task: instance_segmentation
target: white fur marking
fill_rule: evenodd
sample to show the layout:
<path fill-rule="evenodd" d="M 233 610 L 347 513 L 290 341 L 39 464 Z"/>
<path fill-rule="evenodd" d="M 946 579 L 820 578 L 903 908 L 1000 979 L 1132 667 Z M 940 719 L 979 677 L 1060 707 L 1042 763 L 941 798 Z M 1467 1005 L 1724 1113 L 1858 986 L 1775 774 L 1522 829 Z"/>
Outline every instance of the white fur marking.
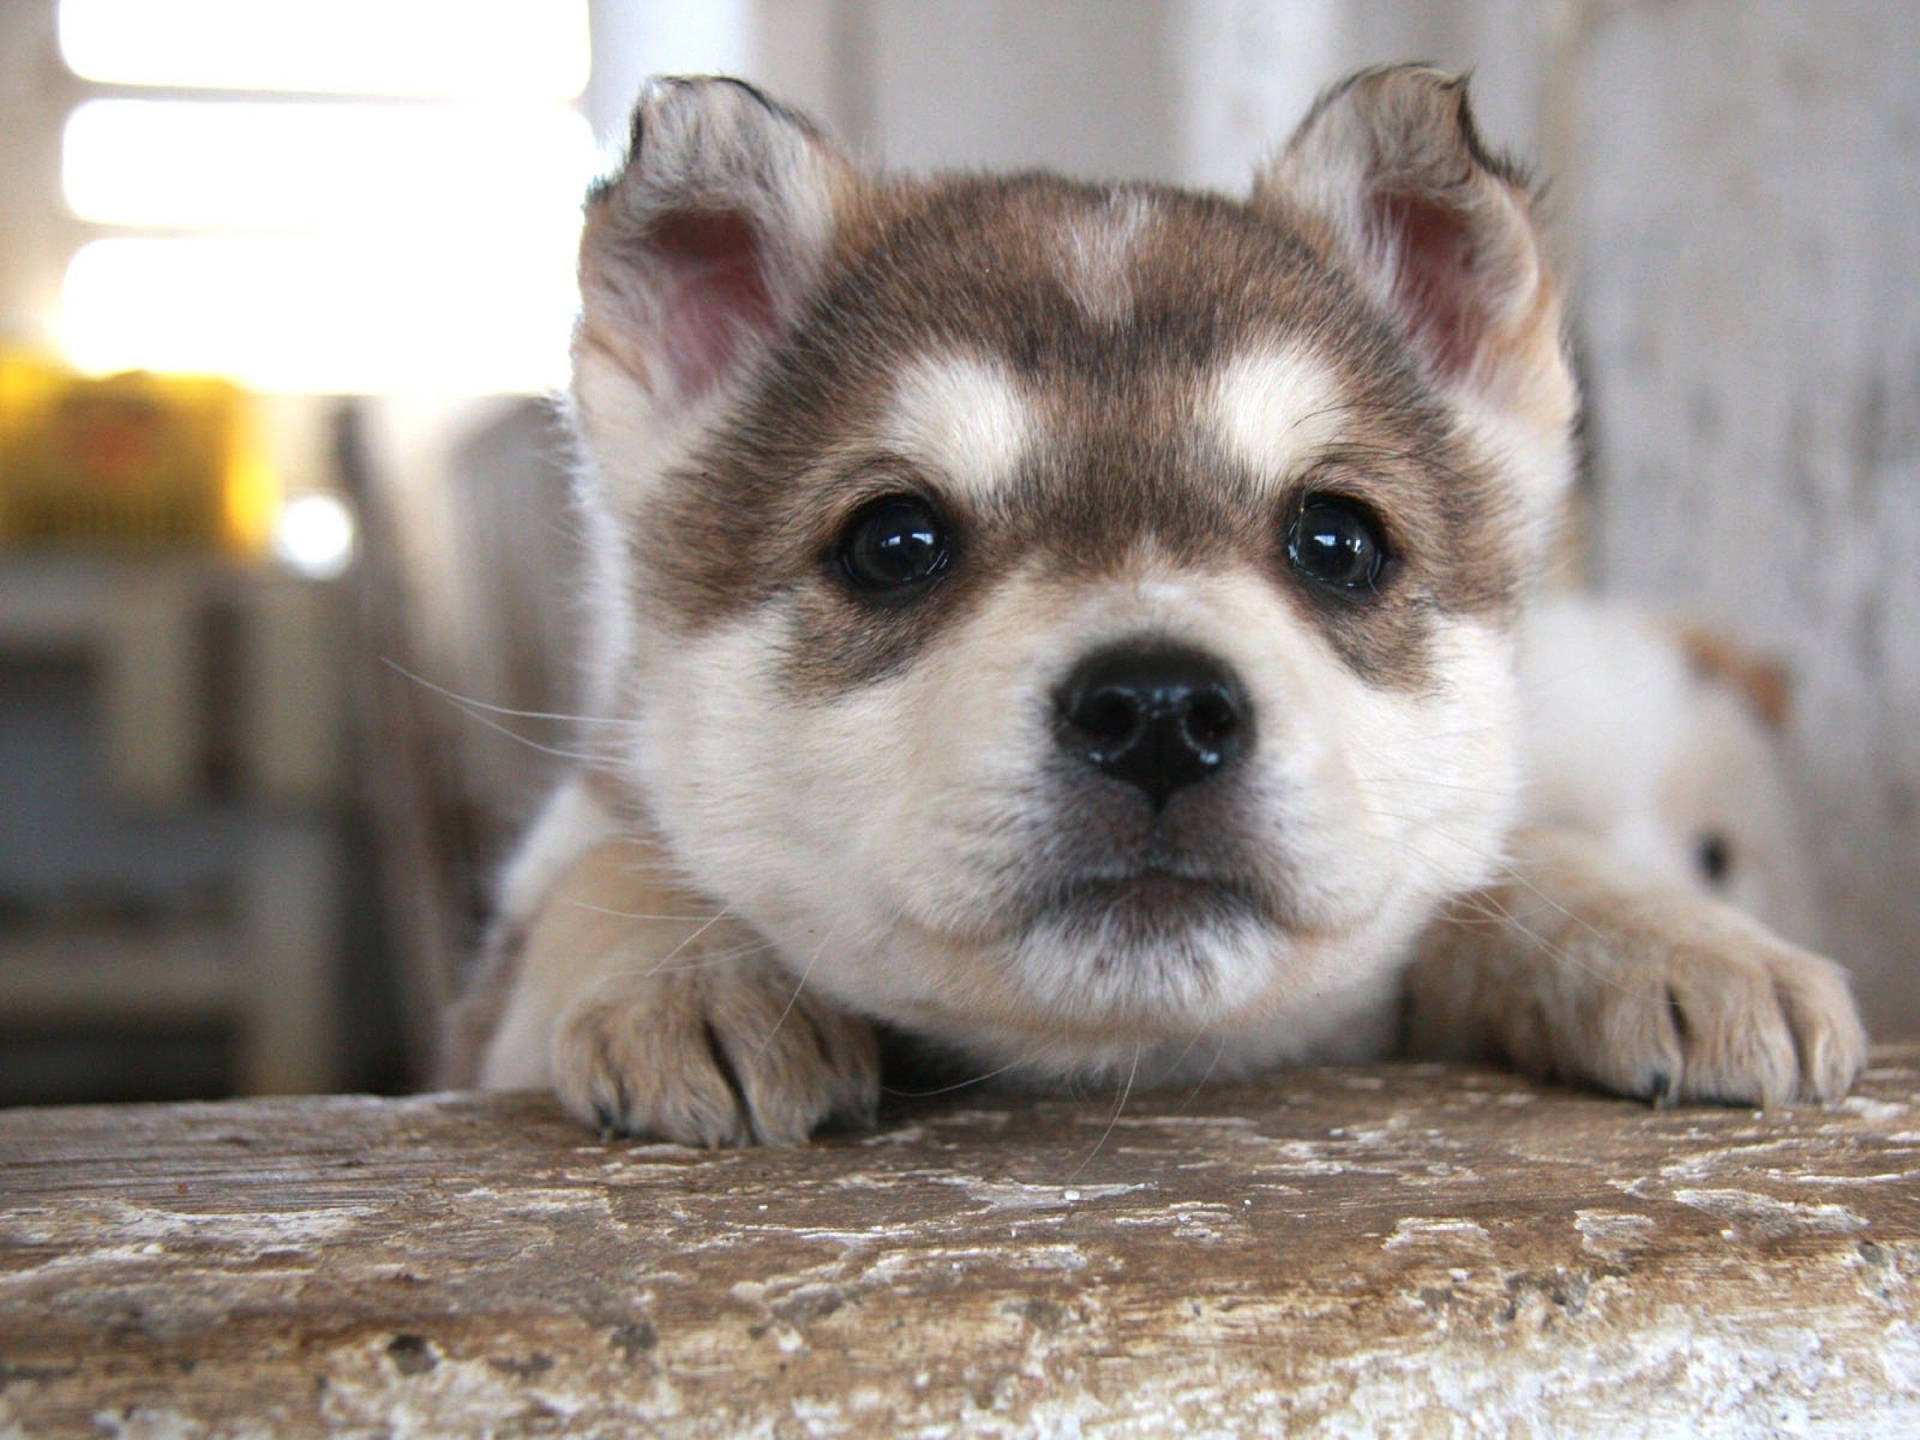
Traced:
<path fill-rule="evenodd" d="M 1260 475 L 1277 484 L 1292 475 L 1339 432 L 1345 395 L 1333 369 L 1301 344 L 1245 352 L 1221 369 L 1211 399 L 1213 421 L 1234 455 Z"/>
<path fill-rule="evenodd" d="M 1119 325 L 1132 318 L 1133 296 L 1127 268 L 1134 245 L 1151 214 L 1148 200 L 1139 194 L 1116 193 L 1094 214 L 1077 218 L 1069 223 L 1060 264 L 1061 280 L 1075 302 L 1092 320 Z"/>
<path fill-rule="evenodd" d="M 975 355 L 925 356 L 906 368 L 896 388 L 893 405 L 880 433 L 903 456 L 976 497 L 988 496 L 1018 468 L 1031 442 L 1034 426 L 1030 409 L 1015 380 L 998 364 Z"/>

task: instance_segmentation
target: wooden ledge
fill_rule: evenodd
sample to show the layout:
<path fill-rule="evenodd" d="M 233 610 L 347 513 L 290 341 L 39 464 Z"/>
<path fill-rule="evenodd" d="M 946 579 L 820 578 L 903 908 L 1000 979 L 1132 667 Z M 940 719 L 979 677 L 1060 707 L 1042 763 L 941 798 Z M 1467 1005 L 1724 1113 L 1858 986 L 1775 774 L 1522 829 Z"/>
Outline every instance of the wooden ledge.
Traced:
<path fill-rule="evenodd" d="M 1199 1435 L 1320 1431 L 1349 1435 L 1920 1433 L 1920 1045 L 1882 1051 L 1854 1097 L 1829 1110 L 1650 1109 L 1528 1084 L 1491 1071 L 1415 1066 L 1299 1073 L 1187 1095 L 1040 1103 L 985 1096 L 902 1109 L 877 1132 L 784 1151 L 707 1152 L 592 1138 L 537 1098 L 320 1099 L 0 1112 L 0 1434 L 63 1435 L 875 1435 Z"/>

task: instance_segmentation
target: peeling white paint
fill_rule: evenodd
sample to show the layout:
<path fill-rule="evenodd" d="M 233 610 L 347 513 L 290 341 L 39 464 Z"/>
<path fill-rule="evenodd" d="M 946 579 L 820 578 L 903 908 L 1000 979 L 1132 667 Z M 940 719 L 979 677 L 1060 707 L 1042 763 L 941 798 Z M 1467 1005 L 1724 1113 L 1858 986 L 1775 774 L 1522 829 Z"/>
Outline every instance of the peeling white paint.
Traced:
<path fill-rule="evenodd" d="M 210 1433 L 203 1423 L 172 1407 L 135 1406 L 119 1413 L 103 1411 L 92 1416 L 94 1431 L 105 1440 L 202 1440 Z M 236 1440 L 265 1440 L 274 1433 L 270 1428 L 262 1425 L 249 1425 L 228 1433 Z M 9 1427 L 0 1430 L 0 1435 L 10 1440 L 15 1434 L 26 1436 L 27 1430 L 15 1431 Z M 0 1411 L 0 1422 L 5 1421 L 4 1413 Z"/>
<path fill-rule="evenodd" d="M 862 1137 L 858 1143 L 866 1147 L 917 1145 L 926 1140 L 926 1127 L 919 1124 L 908 1124 Z"/>
<path fill-rule="evenodd" d="M 972 1202 L 985 1205 L 989 1212 L 1042 1210 L 1066 1208 L 1089 1201 L 1107 1200 L 1150 1189 L 1147 1183 L 1119 1183 L 1073 1187 L 990 1180 L 970 1175 L 937 1175 L 929 1177 L 934 1183 L 960 1188 Z"/>
<path fill-rule="evenodd" d="M 233 1246 L 251 1254 L 263 1249 L 311 1247 L 339 1239 L 381 1211 L 377 1206 L 353 1205 L 261 1214 L 209 1213 L 177 1210 L 134 1202 L 102 1200 L 86 1203 L 84 1224 L 101 1235 L 114 1235 L 119 1244 L 88 1250 L 83 1258 L 95 1262 L 112 1255 L 135 1261 L 166 1253 L 169 1242 L 184 1240 Z M 52 1228 L 28 1225 L 15 1228 L 12 1238 L 29 1243 L 48 1243 L 56 1233 Z M 70 1209 L 59 1218 L 60 1233 L 69 1234 L 81 1215 Z M 55 1257 L 47 1263 L 54 1266 L 67 1257 Z"/>
<path fill-rule="evenodd" d="M 1415 1245 L 1433 1245 L 1465 1244 L 1475 1249 L 1491 1249 L 1491 1238 L 1483 1226 L 1469 1219 L 1444 1217 L 1406 1217 L 1397 1222 L 1393 1233 L 1382 1242 L 1382 1249 L 1396 1250 Z"/>
<path fill-rule="evenodd" d="M 1907 1104 L 1875 1099 L 1861 1095 L 1851 1095 L 1838 1102 L 1835 1108 L 1858 1117 L 1877 1126 L 1890 1125 L 1906 1117 L 1913 1108 Z"/>
<path fill-rule="evenodd" d="M 1880 1353 L 1881 1370 L 1889 1387 L 1899 1394 L 1920 1396 L 1920 1333 L 1912 1322 L 1897 1319 L 1886 1327 L 1885 1337 Z"/>
<path fill-rule="evenodd" d="M 1726 1239 L 1778 1238 L 1804 1231 L 1843 1233 L 1865 1229 L 1869 1222 L 1843 1206 L 1831 1203 L 1799 1203 L 1739 1189 L 1681 1189 L 1673 1192 L 1673 1200 L 1729 1222 L 1729 1228 L 1722 1232 Z"/>
<path fill-rule="evenodd" d="M 497 1357 L 467 1357 L 435 1352 L 430 1366 L 394 1384 L 395 1371 L 385 1337 L 375 1337 L 327 1356 L 328 1385 L 318 1398 L 319 1417 L 330 1430 L 360 1433 L 373 1429 L 396 1440 L 435 1440 L 450 1433 L 494 1433 L 504 1415 L 524 1414 L 537 1406 L 562 1434 L 571 1429 L 565 1422 L 593 1411 L 604 1429 L 609 1416 L 624 1418 L 635 1433 L 685 1415 L 685 1404 L 665 1374 L 650 1374 L 643 1384 L 612 1391 L 575 1357 L 554 1354 L 552 1368 L 531 1384 L 496 1363 Z"/>
<path fill-rule="evenodd" d="M 1585 1250 L 1609 1259 L 1618 1259 L 1644 1248 L 1657 1233 L 1657 1222 L 1649 1216 L 1637 1213 L 1582 1209 L 1576 1212 L 1574 1226 Z"/>
<path fill-rule="evenodd" d="M 1768 1171 L 1768 1178 L 1779 1182 L 1820 1187 L 1843 1186 L 1875 1186 L 1891 1184 L 1905 1184 L 1920 1185 L 1920 1168 L 1901 1171 L 1882 1172 L 1866 1175 L 1846 1175 L 1811 1172 L 1772 1170 Z"/>
<path fill-rule="evenodd" d="M 1748 1170 L 1764 1157 L 1782 1154 L 1797 1158 L 1801 1152 L 1799 1142 L 1787 1136 L 1768 1140 L 1734 1144 L 1708 1143 L 1692 1148 L 1689 1152 L 1661 1167 L 1660 1176 L 1669 1183 L 1705 1179 L 1730 1170 Z"/>

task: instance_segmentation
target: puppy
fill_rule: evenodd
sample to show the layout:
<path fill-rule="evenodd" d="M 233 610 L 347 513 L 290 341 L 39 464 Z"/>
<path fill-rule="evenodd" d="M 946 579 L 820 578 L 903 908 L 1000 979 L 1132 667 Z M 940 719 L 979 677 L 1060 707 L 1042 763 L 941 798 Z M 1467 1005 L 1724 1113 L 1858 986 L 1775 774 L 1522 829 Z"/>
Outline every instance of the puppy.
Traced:
<path fill-rule="evenodd" d="M 1577 398 L 1562 342 L 1561 307 L 1525 185 L 1475 134 L 1462 81 L 1423 67 L 1362 72 L 1325 95 L 1242 201 L 1145 184 L 1087 186 L 1040 174 L 912 180 L 863 173 L 808 121 L 732 80 L 658 81 L 640 99 L 626 166 L 588 198 L 572 398 L 591 582 L 589 742 L 601 757 L 556 794 L 507 874 L 486 965 L 455 1021 L 450 1081 L 552 1089 L 588 1124 L 702 1145 L 799 1141 L 824 1124 L 869 1121 L 878 1091 L 878 1026 L 1008 1080 L 1151 1083 L 1392 1054 L 1498 1055 L 1530 1070 L 1640 1096 L 1777 1102 L 1842 1094 L 1865 1049 L 1842 973 L 1714 902 L 1646 880 L 1571 831 L 1520 828 L 1515 636 L 1570 481 Z"/>
<path fill-rule="evenodd" d="M 1523 625 L 1520 659 L 1522 769 L 1526 779 L 1523 810 L 1530 822 L 1570 827 L 1601 838 L 1611 850 L 1673 883 L 1727 900 L 1784 936 L 1809 944 L 1823 931 L 1779 747 L 1790 707 L 1791 679 L 1785 667 L 1699 625 L 1661 621 L 1620 600 L 1570 594 L 1551 597 L 1532 607 Z"/>

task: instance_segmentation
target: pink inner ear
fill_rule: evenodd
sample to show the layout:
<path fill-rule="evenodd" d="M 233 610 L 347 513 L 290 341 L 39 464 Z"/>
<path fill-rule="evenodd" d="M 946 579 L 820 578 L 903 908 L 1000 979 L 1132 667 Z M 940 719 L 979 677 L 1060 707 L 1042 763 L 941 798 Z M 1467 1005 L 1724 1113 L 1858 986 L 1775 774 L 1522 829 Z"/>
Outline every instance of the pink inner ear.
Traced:
<path fill-rule="evenodd" d="M 774 305 L 766 282 L 759 240 L 749 220 L 736 212 L 686 212 L 665 218 L 648 236 L 648 245 L 661 269 L 662 351 L 679 399 L 695 399 L 716 385 L 751 339 L 768 334 L 775 325 Z"/>
<path fill-rule="evenodd" d="M 1489 298 L 1477 269 L 1478 258 L 1472 225 L 1465 215 L 1428 194 L 1388 191 L 1375 195 L 1369 204 L 1368 223 L 1375 233 L 1392 240 L 1399 259 L 1394 290 L 1395 304 L 1433 366 L 1446 378 L 1455 378 L 1467 372 L 1477 357 L 1485 331 Z"/>

